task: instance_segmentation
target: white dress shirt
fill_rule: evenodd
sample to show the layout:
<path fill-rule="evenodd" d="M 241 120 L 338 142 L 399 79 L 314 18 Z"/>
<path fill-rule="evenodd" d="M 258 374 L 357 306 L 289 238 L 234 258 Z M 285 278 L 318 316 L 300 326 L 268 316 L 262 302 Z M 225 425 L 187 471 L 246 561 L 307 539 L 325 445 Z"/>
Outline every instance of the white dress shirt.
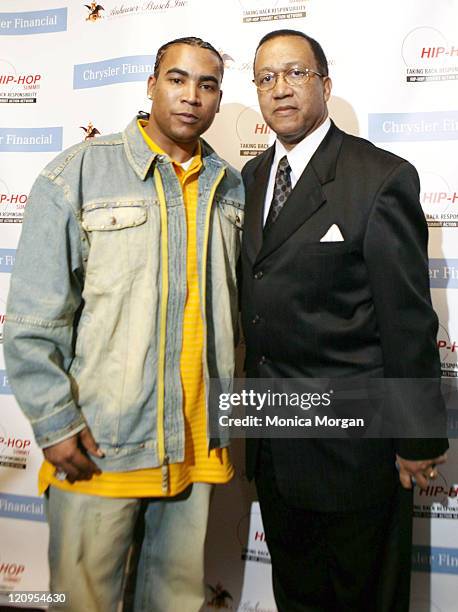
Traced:
<path fill-rule="evenodd" d="M 286 155 L 291 169 L 290 175 L 292 188 L 293 189 L 306 167 L 315 152 L 327 133 L 331 125 L 329 116 L 319 127 L 294 146 L 291 150 L 287 151 L 281 142 L 277 139 L 275 142 L 275 152 L 270 172 L 265 201 L 264 204 L 264 224 L 265 224 L 273 197 L 275 179 L 279 161 Z"/>

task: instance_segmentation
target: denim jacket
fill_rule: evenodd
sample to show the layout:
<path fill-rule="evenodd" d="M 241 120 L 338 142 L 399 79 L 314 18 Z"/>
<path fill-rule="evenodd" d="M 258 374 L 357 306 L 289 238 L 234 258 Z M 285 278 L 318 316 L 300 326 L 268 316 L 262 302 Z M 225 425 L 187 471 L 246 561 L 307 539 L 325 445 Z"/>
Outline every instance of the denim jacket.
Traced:
<path fill-rule="evenodd" d="M 41 172 L 32 189 L 26 211 L 9 293 L 5 331 L 5 358 L 10 385 L 24 413 L 30 419 L 38 445 L 44 448 L 77 433 L 88 424 L 105 457 L 95 460 L 105 470 L 120 471 L 158 466 L 183 461 L 185 434 L 180 366 L 183 314 L 187 292 L 186 263 L 186 220 L 181 187 L 169 158 L 152 152 L 146 144 L 134 119 L 123 132 L 83 142 L 62 153 Z M 207 395 L 207 423 L 213 418 L 208 399 L 210 379 L 218 380 L 227 392 L 234 371 L 234 343 L 238 312 L 236 278 L 236 263 L 239 255 L 244 202 L 241 176 L 202 141 L 203 167 L 200 174 L 197 216 L 197 234 L 199 285 L 205 334 L 203 364 Z M 209 439 L 209 447 L 227 446 L 228 438 L 223 431 L 218 439 Z"/>

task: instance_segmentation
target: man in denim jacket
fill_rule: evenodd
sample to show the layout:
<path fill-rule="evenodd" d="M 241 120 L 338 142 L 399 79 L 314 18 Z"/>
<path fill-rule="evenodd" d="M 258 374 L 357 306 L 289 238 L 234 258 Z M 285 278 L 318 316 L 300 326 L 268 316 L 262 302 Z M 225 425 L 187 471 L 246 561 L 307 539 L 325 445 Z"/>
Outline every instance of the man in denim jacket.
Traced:
<path fill-rule="evenodd" d="M 158 50 L 154 74 L 148 81 L 148 95 L 153 101 L 150 115 L 134 119 L 122 133 L 87 141 L 62 153 L 41 172 L 31 192 L 11 284 L 4 341 L 9 381 L 47 459 L 40 472 L 40 491 L 46 490 L 50 535 L 51 590 L 69 592 L 68 610 L 113 612 L 122 596 L 125 571 L 135 527 L 144 531 L 137 570 L 135 610 L 196 612 L 204 601 L 203 552 L 211 484 L 227 482 L 234 472 L 227 451 L 228 437 L 208 438 L 211 413 L 208 400 L 210 378 L 219 379 L 224 390 L 234 374 L 234 339 L 237 316 L 236 268 L 243 215 L 243 191 L 239 174 L 198 137 L 210 126 L 220 105 L 223 62 L 215 48 L 194 37 L 171 41 Z"/>

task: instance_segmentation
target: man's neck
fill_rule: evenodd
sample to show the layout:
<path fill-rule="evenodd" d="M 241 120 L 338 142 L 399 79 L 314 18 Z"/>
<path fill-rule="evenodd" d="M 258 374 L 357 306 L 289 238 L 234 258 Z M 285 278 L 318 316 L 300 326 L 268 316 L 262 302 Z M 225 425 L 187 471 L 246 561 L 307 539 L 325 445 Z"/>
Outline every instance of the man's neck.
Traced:
<path fill-rule="evenodd" d="M 150 118 L 149 122 L 143 127 L 146 133 L 169 157 L 179 163 L 187 162 L 189 160 L 193 157 L 198 145 L 198 140 L 192 142 L 180 143 L 173 141 L 164 135 Z"/>
<path fill-rule="evenodd" d="M 286 151 L 291 151 L 294 147 L 308 138 L 322 126 L 327 120 L 329 116 L 327 112 L 323 119 L 309 131 L 304 135 L 296 141 L 283 141 L 281 137 L 277 136 L 278 139 L 281 143 Z"/>

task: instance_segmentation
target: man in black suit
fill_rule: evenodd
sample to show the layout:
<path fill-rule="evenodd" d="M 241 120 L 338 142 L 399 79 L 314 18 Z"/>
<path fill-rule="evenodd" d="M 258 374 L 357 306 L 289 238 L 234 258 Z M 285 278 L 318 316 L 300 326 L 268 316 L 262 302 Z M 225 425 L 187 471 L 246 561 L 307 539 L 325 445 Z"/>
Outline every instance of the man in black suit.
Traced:
<path fill-rule="evenodd" d="M 436 344 L 437 320 L 430 301 L 427 260 L 427 226 L 418 200 L 419 182 L 415 169 L 406 161 L 365 141 L 342 132 L 328 117 L 327 104 L 332 89 L 326 58 L 319 43 L 300 32 L 282 29 L 263 36 L 255 53 L 254 74 L 262 115 L 277 137 L 274 146 L 246 164 L 243 173 L 247 198 L 242 258 L 243 276 L 242 310 L 247 347 L 246 369 L 248 378 L 326 378 L 363 384 L 370 379 L 440 379 L 440 366 Z M 272 557 L 274 594 L 280 612 L 318 611 L 407 612 L 409 603 L 412 496 L 412 482 L 423 488 L 437 475 L 436 465 L 444 462 L 447 440 L 441 439 L 277 439 L 247 440 L 247 476 L 255 476 L 267 542 Z M 444 414 L 440 393 L 427 399 L 415 398 L 415 410 L 421 422 Z"/>

